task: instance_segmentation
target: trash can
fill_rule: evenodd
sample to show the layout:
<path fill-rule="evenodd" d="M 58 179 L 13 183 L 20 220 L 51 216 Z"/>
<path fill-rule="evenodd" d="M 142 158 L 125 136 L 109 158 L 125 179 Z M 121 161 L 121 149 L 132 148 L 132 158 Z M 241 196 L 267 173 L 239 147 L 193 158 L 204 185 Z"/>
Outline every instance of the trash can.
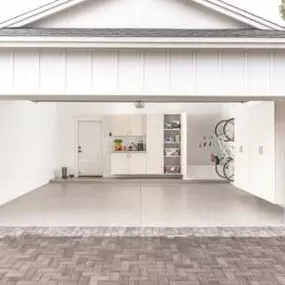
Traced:
<path fill-rule="evenodd" d="M 63 179 L 67 179 L 68 177 L 67 171 L 67 167 L 62 167 L 62 177 Z"/>

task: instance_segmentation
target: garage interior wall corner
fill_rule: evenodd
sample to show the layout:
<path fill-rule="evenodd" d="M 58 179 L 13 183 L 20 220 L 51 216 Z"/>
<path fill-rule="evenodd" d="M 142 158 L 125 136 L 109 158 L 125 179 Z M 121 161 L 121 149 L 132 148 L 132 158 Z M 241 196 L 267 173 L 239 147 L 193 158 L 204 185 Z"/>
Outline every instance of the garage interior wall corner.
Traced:
<path fill-rule="evenodd" d="M 54 176 L 54 171 L 56 159 L 55 153 L 56 145 L 56 104 L 52 103 L 38 103 L 14 101 L 12 102 L 2 101 L 0 104 L 0 174 L 0 205 L 19 197 L 49 182 Z"/>

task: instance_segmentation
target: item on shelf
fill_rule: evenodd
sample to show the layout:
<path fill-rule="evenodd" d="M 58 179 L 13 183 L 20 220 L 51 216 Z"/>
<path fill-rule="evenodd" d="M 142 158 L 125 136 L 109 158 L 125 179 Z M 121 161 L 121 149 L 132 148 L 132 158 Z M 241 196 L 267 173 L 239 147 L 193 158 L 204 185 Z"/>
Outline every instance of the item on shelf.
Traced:
<path fill-rule="evenodd" d="M 165 139 L 165 143 L 167 144 L 171 144 L 173 141 L 171 137 L 170 136 L 166 136 Z"/>
<path fill-rule="evenodd" d="M 180 143 L 180 135 L 175 135 L 175 141 L 174 139 L 175 143 Z"/>
<path fill-rule="evenodd" d="M 171 129 L 172 124 L 167 122 L 166 122 L 164 127 L 166 128 L 164 129 Z"/>
<path fill-rule="evenodd" d="M 137 145 L 137 150 L 140 151 L 144 151 L 144 144 L 142 140 L 140 140 Z"/>
<path fill-rule="evenodd" d="M 165 148 L 165 155 L 169 157 L 173 157 L 181 155 L 180 154 L 180 149 L 176 148 Z"/>
<path fill-rule="evenodd" d="M 178 165 L 165 165 L 165 173 L 168 174 L 180 174 L 180 166 Z"/>
<path fill-rule="evenodd" d="M 118 139 L 114 140 L 114 150 L 117 151 L 122 151 L 123 149 L 123 140 L 121 139 Z"/>
<path fill-rule="evenodd" d="M 172 121 L 171 124 L 171 128 L 174 129 L 180 129 L 180 122 L 178 121 Z"/>

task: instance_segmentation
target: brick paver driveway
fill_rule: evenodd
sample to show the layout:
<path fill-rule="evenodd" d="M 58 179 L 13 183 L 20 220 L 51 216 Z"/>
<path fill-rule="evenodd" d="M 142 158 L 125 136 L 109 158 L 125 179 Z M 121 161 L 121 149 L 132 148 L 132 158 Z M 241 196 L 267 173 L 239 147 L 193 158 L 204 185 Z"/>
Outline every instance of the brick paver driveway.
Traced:
<path fill-rule="evenodd" d="M 285 237 L 279 237 L 264 238 L 258 237 L 176 237 L 172 238 L 164 237 L 88 237 L 84 238 L 76 237 L 47 237 L 32 235 L 23 235 L 19 237 L 5 237 L 0 242 L 0 273 L 1 279 L 0 284 L 30 285 L 34 284 L 63 285 L 87 284 L 110 285 L 120 284 L 135 285 L 191 285 L 206 284 L 216 285 L 220 284 L 229 285 L 248 284 L 252 285 L 263 284 L 285 284 Z"/>

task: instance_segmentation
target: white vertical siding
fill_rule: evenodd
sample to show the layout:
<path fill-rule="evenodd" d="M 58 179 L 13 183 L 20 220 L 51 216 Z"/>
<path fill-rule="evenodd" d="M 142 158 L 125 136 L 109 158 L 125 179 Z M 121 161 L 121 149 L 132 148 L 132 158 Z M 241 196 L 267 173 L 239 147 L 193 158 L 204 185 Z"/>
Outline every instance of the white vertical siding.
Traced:
<path fill-rule="evenodd" d="M 195 76 L 196 52 L 183 51 L 179 50 L 177 51 L 172 51 L 170 58 L 170 84 L 171 92 L 186 93 L 190 94 L 194 93 L 195 89 Z"/>
<path fill-rule="evenodd" d="M 62 94 L 127 95 L 167 95 L 234 96 L 238 95 L 253 96 L 279 96 L 284 94 L 285 52 L 235 51 L 152 50 L 91 50 L 87 49 L 71 50 L 44 49 L 40 50 L 17 50 L 11 51 L 0 51 L 0 69 L 1 81 L 0 94 Z"/>
<path fill-rule="evenodd" d="M 26 91 L 35 90 L 39 90 L 39 84 L 40 80 L 39 71 L 40 62 L 39 61 L 39 50 L 18 50 L 14 52 L 14 88 L 17 90 Z"/>
<path fill-rule="evenodd" d="M 47 94 L 55 92 L 63 92 L 65 89 L 65 66 L 66 54 L 64 50 L 42 50 L 40 53 L 40 75 L 39 73 L 40 81 L 40 86 L 41 90 L 46 90 Z"/>
<path fill-rule="evenodd" d="M 1 77 L 0 91 L 1 93 L 4 92 L 11 90 L 13 87 L 13 79 L 14 67 L 14 63 L 13 61 L 14 57 L 13 52 L 6 50 L 1 50 L 0 53 L 0 79 Z"/>
<path fill-rule="evenodd" d="M 199 51 L 197 53 L 196 76 L 196 91 L 200 94 L 220 94 L 222 85 L 217 83 L 221 83 L 221 76 L 220 78 L 221 73 L 219 59 L 219 52 L 213 52 Z"/>
<path fill-rule="evenodd" d="M 264 94 L 268 94 L 270 90 L 269 91 L 270 85 L 270 64 L 271 56 L 270 52 L 255 51 L 251 51 L 247 53 L 247 89 L 246 91 L 250 94 L 260 94 L 263 92 Z"/>
<path fill-rule="evenodd" d="M 101 93 L 116 92 L 118 88 L 118 55 L 117 51 L 101 51 L 97 50 L 92 52 L 92 74 L 93 78 L 92 82 L 93 90 L 96 92 Z"/>
<path fill-rule="evenodd" d="M 88 92 L 91 88 L 92 77 L 91 70 L 92 70 L 91 51 L 89 50 L 67 50 L 66 55 L 66 87 L 67 91 L 69 90 L 73 92 Z"/>
<path fill-rule="evenodd" d="M 236 95 L 238 95 L 242 94 L 244 90 L 245 80 L 245 69 L 246 71 L 245 64 L 245 53 L 243 52 L 234 52 L 226 51 L 222 53 L 222 75 L 221 77 L 227 80 L 223 80 L 222 85 L 222 94 L 231 94 L 234 89 L 236 93 Z"/>
<path fill-rule="evenodd" d="M 144 63 L 144 91 L 149 94 L 153 94 L 167 92 L 169 81 L 168 75 L 169 69 L 169 61 L 170 59 L 167 52 L 163 51 L 151 51 L 145 52 Z"/>
<path fill-rule="evenodd" d="M 121 93 L 128 92 L 132 92 L 139 93 L 143 88 L 143 53 L 139 51 L 119 51 L 119 60 L 118 65 L 119 63 L 118 70 L 119 90 Z"/>

